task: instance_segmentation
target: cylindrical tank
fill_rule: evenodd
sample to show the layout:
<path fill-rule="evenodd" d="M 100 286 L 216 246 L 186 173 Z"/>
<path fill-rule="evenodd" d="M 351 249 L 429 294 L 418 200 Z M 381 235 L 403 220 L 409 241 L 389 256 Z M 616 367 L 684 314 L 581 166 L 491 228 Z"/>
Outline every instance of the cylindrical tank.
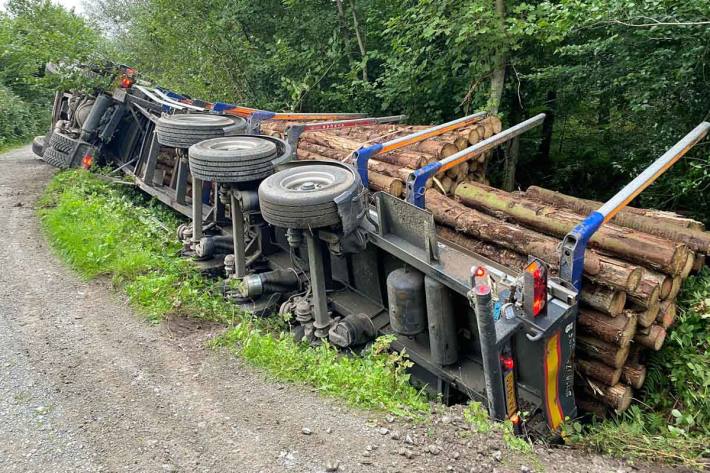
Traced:
<path fill-rule="evenodd" d="M 458 352 L 456 324 L 452 302 L 452 296 L 449 289 L 444 285 L 426 275 L 425 280 L 425 289 L 431 361 L 441 366 L 452 364 L 458 360 Z"/>
<path fill-rule="evenodd" d="M 393 331 L 402 335 L 411 336 L 421 333 L 426 329 L 427 323 L 424 284 L 424 274 L 407 266 L 391 272 L 387 278 L 387 290 L 388 296 L 390 325 Z"/>

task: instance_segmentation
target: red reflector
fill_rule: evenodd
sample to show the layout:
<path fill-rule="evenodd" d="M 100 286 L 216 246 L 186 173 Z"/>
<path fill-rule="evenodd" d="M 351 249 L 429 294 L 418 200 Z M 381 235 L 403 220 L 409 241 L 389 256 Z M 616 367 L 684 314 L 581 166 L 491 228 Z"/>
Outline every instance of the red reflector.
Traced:
<path fill-rule="evenodd" d="M 125 77 L 121 80 L 120 85 L 120 87 L 123 88 L 129 88 L 132 86 L 133 82 L 132 80 L 126 77 Z"/>
<path fill-rule="evenodd" d="M 519 415 L 518 414 L 514 414 L 514 415 L 510 417 L 511 422 L 515 425 L 517 425 L 521 423 L 521 419 Z"/>
<path fill-rule="evenodd" d="M 93 158 L 92 156 L 87 154 L 87 155 L 84 156 L 82 160 L 82 166 L 83 168 L 88 170 L 92 165 L 93 163 Z"/>
<path fill-rule="evenodd" d="M 478 266 L 475 272 L 475 276 L 477 277 L 481 277 L 485 276 L 485 268 L 482 267 L 482 266 Z"/>
<path fill-rule="evenodd" d="M 525 270 L 528 274 L 532 276 L 533 287 L 532 296 L 532 315 L 535 316 L 539 315 L 546 303 L 547 295 L 547 271 L 545 267 L 537 261 L 534 261 L 529 264 Z"/>
<path fill-rule="evenodd" d="M 512 357 L 506 356 L 501 356 L 500 358 L 502 365 L 505 370 L 512 370 L 514 367 L 514 361 Z"/>

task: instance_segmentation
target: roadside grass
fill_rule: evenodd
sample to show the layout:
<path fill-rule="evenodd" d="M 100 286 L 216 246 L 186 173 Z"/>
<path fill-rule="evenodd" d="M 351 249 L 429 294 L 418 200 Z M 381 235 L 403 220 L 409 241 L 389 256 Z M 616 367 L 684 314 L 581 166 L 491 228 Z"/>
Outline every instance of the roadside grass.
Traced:
<path fill-rule="evenodd" d="M 701 273 L 690 277 L 685 283 L 678 301 L 678 317 L 674 326 L 670 331 L 662 350 L 649 357 L 647 380 L 642 390 L 634 395 L 641 400 L 615 419 L 595 423 L 589 426 L 573 423 L 568 427 L 571 443 L 612 455 L 654 461 L 665 461 L 684 464 L 699 469 L 710 467 L 710 270 L 706 267 Z"/>
<path fill-rule="evenodd" d="M 228 326 L 224 334 L 212 341 L 214 347 L 226 347 L 250 363 L 283 380 L 310 385 L 326 395 L 342 398 L 352 406 L 390 412 L 394 414 L 416 418 L 424 416 L 429 412 L 429 405 L 425 395 L 410 384 L 407 369 L 410 363 L 405 355 L 388 352 L 387 348 L 391 340 L 385 337 L 379 339 L 361 356 L 343 356 L 330 345 L 325 344 L 315 348 L 296 342 L 283 331 L 283 321 L 255 318 L 224 299 L 216 282 L 202 276 L 190 261 L 179 256 L 180 245 L 176 241 L 175 230 L 181 219 L 172 211 L 131 189 L 114 187 L 83 170 L 71 170 L 56 174 L 40 201 L 39 215 L 46 236 L 57 253 L 86 280 L 102 276 L 110 277 L 116 287 L 124 290 L 132 304 L 152 321 L 157 322 L 170 313 L 212 320 Z"/>

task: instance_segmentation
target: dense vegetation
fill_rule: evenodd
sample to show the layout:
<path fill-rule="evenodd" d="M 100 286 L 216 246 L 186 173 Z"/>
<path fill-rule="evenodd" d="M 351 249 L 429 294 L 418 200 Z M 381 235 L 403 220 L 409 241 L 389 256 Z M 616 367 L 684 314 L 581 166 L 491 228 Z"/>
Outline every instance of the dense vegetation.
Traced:
<path fill-rule="evenodd" d="M 522 140 L 519 155 L 501 152 L 489 170 L 500 185 L 524 186 L 532 182 L 582 196 L 606 198 L 698 123 L 709 118 L 710 3 L 705 0 L 563 0 L 557 1 L 459 0 L 97 0 L 87 9 L 88 21 L 45 0 L 9 0 L 6 12 L 0 12 L 0 147 L 26 139 L 43 126 L 57 77 L 44 74 L 45 62 L 99 62 L 109 59 L 134 65 L 147 77 L 181 92 L 208 99 L 228 101 L 270 109 L 361 111 L 378 114 L 406 113 L 416 123 L 435 123 L 483 108 L 497 110 L 508 124 L 543 111 L 549 115 L 545 126 Z M 660 448 L 682 457 L 688 451 L 697 455 L 708 444 L 709 354 L 710 275 L 703 274 L 685 292 L 681 323 L 655 361 L 643 397 L 645 407 L 631 409 L 619 426 L 608 424 L 585 436 L 586 442 L 604 450 L 620 447 L 616 435 L 624 434 L 623 447 L 635 446 L 630 436 L 651 443 L 635 452 L 652 457 Z M 710 222 L 710 145 L 707 140 L 643 195 L 641 204 L 682 211 Z M 122 258 L 101 263 L 118 265 L 107 271 L 132 281 L 126 288 L 139 305 L 143 297 L 158 315 L 174 309 L 172 297 L 154 297 L 162 291 L 173 291 L 184 274 L 167 273 L 162 280 L 146 270 L 157 261 L 123 267 Z M 79 255 L 89 265 L 92 257 Z"/>
<path fill-rule="evenodd" d="M 60 87 L 75 87 L 78 83 L 70 74 L 64 76 L 47 74 L 44 67 L 48 62 L 71 64 L 88 61 L 94 54 L 102 40 L 100 35 L 81 18 L 48 1 L 14 0 L 6 3 L 7 12 L 0 11 L 0 149 L 27 141 L 34 135 L 46 132 L 54 91 Z"/>

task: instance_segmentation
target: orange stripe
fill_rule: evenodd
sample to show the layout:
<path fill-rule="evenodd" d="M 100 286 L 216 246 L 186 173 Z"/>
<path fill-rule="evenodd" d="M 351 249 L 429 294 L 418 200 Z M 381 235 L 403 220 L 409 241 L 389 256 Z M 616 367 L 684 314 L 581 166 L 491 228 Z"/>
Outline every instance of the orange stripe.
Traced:
<path fill-rule="evenodd" d="M 478 116 L 463 121 L 459 123 L 452 124 L 437 130 L 435 130 L 419 135 L 415 138 L 409 140 L 405 140 L 396 144 L 383 147 L 381 153 L 383 153 L 404 147 L 431 137 L 439 136 L 448 132 L 454 130 L 479 122 L 485 118 L 484 116 Z"/>
<path fill-rule="evenodd" d="M 544 374 L 545 382 L 545 405 L 548 424 L 554 431 L 563 423 L 564 417 L 559 397 L 558 375 L 559 375 L 561 356 L 561 341 L 560 332 L 558 331 L 546 341 L 545 346 Z"/>

